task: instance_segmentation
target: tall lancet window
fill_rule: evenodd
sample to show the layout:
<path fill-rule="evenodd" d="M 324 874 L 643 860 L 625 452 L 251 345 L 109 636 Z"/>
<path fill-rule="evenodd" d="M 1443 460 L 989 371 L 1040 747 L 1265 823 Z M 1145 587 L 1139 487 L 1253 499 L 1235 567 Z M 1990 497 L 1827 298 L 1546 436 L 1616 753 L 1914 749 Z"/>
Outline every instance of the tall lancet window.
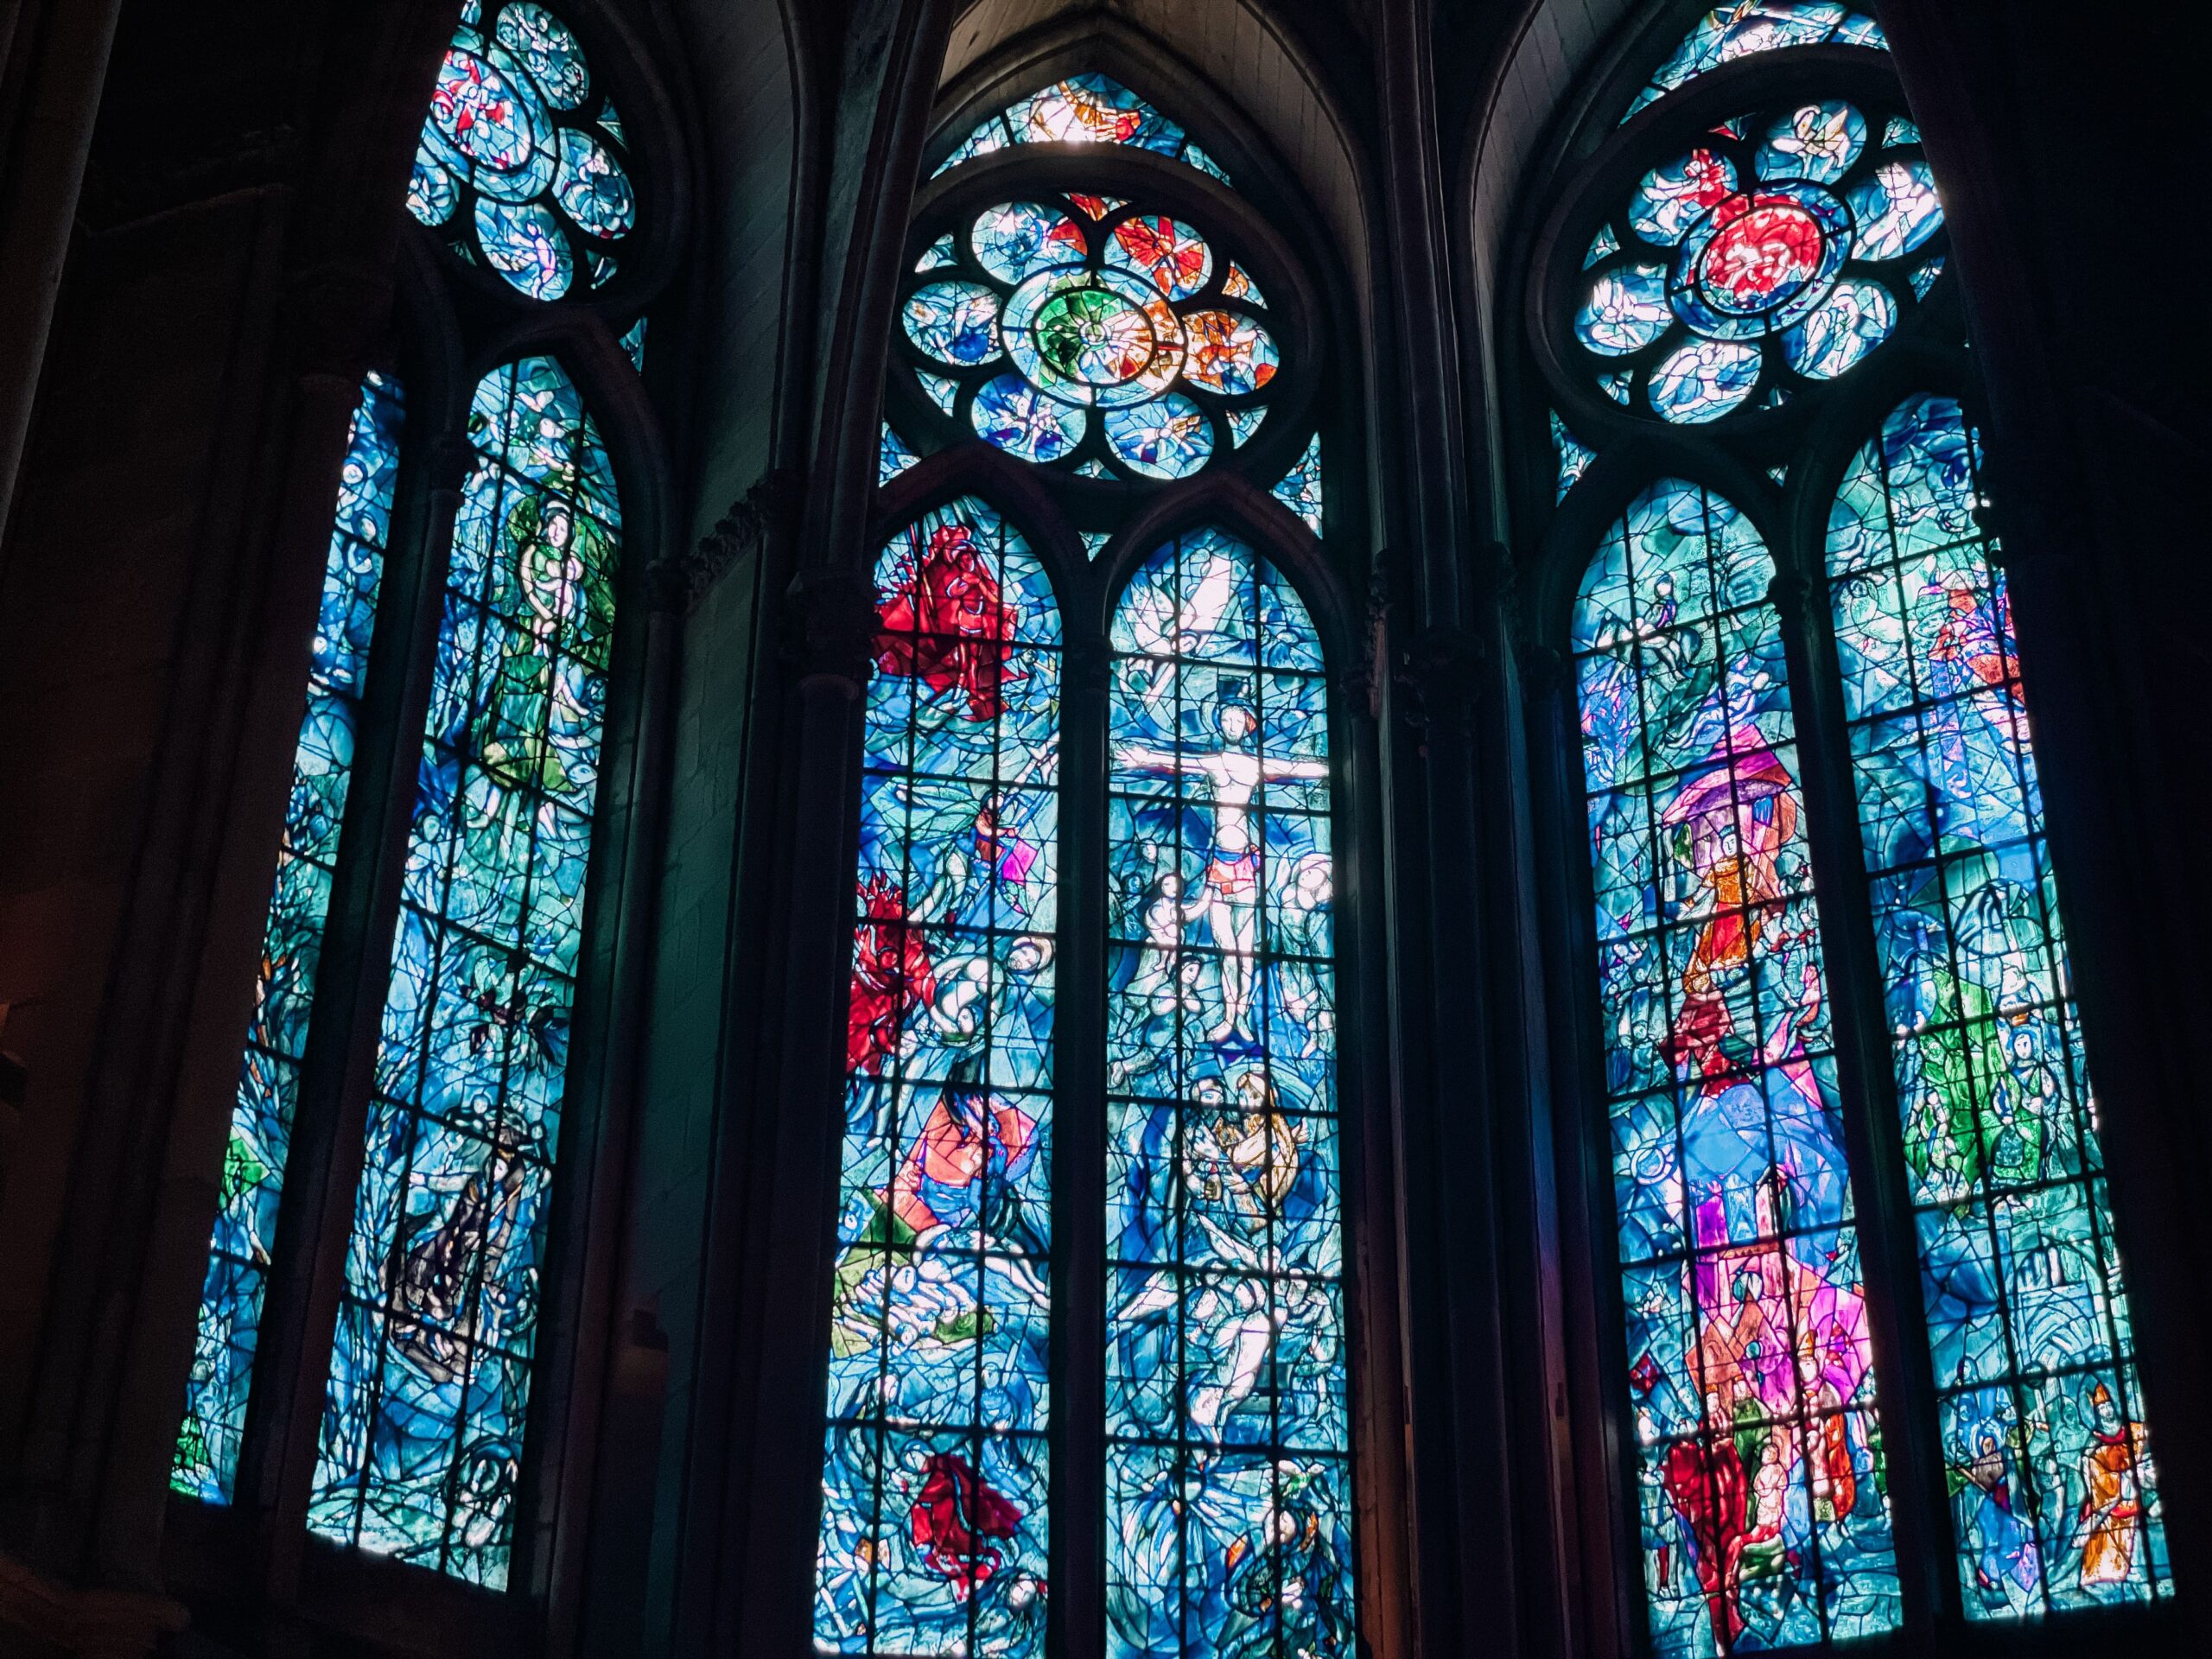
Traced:
<path fill-rule="evenodd" d="M 1554 543 L 1581 572 L 1569 621 L 1596 928 L 1584 945 L 1594 1001 L 1622 1314 L 1614 1387 L 1652 1650 L 1688 1656 L 1807 1645 L 1956 1620 L 2016 1620 L 2159 1599 L 2172 1587 L 2124 1288 L 2011 617 L 1988 531 L 1961 313 L 1946 265 L 1944 207 L 1872 18 L 1840 5 L 1763 0 L 1713 12 L 1620 86 L 1630 114 L 1558 194 L 1535 281 L 1534 350 L 1552 397 L 1549 457 L 1529 497 L 1557 506 Z"/>
<path fill-rule="evenodd" d="M 1349 1653 L 1354 1637 L 1343 1327 L 1327 700 L 1319 642 L 1298 594 L 1247 543 L 1208 530 L 1176 537 L 1146 560 L 1126 587 L 1113 619 L 1109 751 L 1109 985 L 1107 1040 L 1107 1554 L 1109 1654 L 1236 1653 L 1256 1639 L 1273 1650 Z M 1272 1575 L 1288 1571 L 1298 1580 L 1295 1603 L 1275 1600 Z"/>
<path fill-rule="evenodd" d="M 624 896 L 593 889 L 612 687 L 624 671 L 620 597 L 631 582 L 619 475 L 648 453 L 632 369 L 643 353 L 642 306 L 664 276 L 675 227 L 635 157 L 667 143 L 664 121 L 628 128 L 602 79 L 634 72 L 620 44 L 533 0 L 469 0 L 436 79 L 407 193 L 389 206 L 427 245 L 418 310 L 450 324 L 392 341 L 409 391 L 389 367 L 367 376 L 344 459 L 293 779 L 171 1484 L 198 1501 L 300 1512 L 319 1538 L 503 1588 L 528 1547 L 516 1507 L 530 1470 L 551 1490 L 534 1401 L 549 1369 L 575 1365 L 577 1336 L 548 1337 L 588 1243 L 559 1198 L 564 1147 L 600 1108 L 571 1086 L 604 1021 L 591 1002 L 591 958 L 623 924 Z M 526 355 L 499 345 L 528 320 L 536 342 Z"/>
<path fill-rule="evenodd" d="M 965 497 L 925 515 L 884 549 L 875 571 L 880 630 L 868 706 L 846 1063 L 846 1149 L 833 1306 L 818 1637 L 895 1653 L 1008 1651 L 1040 1612 L 1048 1575 L 1053 1034 L 1058 932 L 1059 613 L 1044 569 L 1022 538 L 979 499 Z"/>
<path fill-rule="evenodd" d="M 1332 714 L 1316 607 L 1336 595 L 1322 544 L 1325 480 L 1311 410 L 1322 363 L 1311 288 L 1278 236 L 1182 127 L 1112 78 L 1086 73 L 987 100 L 950 129 L 912 226 L 880 454 L 884 516 L 898 528 L 879 556 L 847 1030 L 844 1176 L 832 1302 L 815 1638 L 825 1651 L 1041 1656 L 1051 1630 L 1119 1656 L 1350 1653 L 1355 1625 L 1336 1065 Z"/>

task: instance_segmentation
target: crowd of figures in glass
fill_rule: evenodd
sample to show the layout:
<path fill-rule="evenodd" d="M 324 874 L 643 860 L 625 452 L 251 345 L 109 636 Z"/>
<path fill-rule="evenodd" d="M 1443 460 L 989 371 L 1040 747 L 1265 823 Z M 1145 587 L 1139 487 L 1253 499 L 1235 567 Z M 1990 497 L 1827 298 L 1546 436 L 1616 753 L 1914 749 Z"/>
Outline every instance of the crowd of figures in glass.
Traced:
<path fill-rule="evenodd" d="M 559 1125 L 598 771 L 620 523 L 608 457 L 575 387 L 550 358 L 531 358 L 493 372 L 477 386 L 467 423 L 476 456 L 456 522 L 415 807 L 309 1516 L 315 1531 L 493 1586 L 505 1582 L 537 1321 L 547 1207 Z"/>
<path fill-rule="evenodd" d="M 967 498 L 925 515 L 886 547 L 878 563 L 874 671 L 868 695 L 854 949 L 847 1032 L 843 1173 L 833 1297 L 823 1517 L 818 1552 L 815 1639 L 824 1650 L 888 1654 L 1038 1654 L 1042 1647 L 1046 1586 L 1051 1091 L 1056 942 L 1060 620 L 1044 569 L 1020 537 L 983 503 Z"/>
<path fill-rule="evenodd" d="M 1694 485 L 1669 480 L 1649 486 L 1629 507 L 1585 575 L 1573 621 L 1595 892 L 1606 1068 L 1644 1563 L 1656 1651 L 1685 1656 L 1801 1643 L 1887 1630 L 1899 1617 L 1872 1370 L 1790 708 L 1777 619 L 1766 597 L 1774 567 L 1757 531 L 1733 506 Z"/>
<path fill-rule="evenodd" d="M 1165 545 L 1133 577 L 1112 621 L 1109 861 L 1107 1542 L 1109 1652 L 1116 1656 L 1348 1654 L 1354 1631 L 1343 1340 L 1326 690 L 1319 639 L 1297 594 L 1251 548 L 1217 531 L 1196 531 Z"/>
<path fill-rule="evenodd" d="M 2149 1595 L 2169 1586 L 2132 1344 L 2002 575 L 1977 524 L 1980 460 L 1974 435 L 1955 399 L 1918 395 L 1897 408 L 1849 466 L 1827 526 L 1827 569 L 1916 1232 L 1965 1604 L 1970 1615 L 1999 1618 Z"/>
<path fill-rule="evenodd" d="M 580 270 L 595 289 L 618 272 L 617 248 L 637 226 L 639 200 L 623 158 L 627 153 L 624 125 L 611 99 L 595 93 L 583 48 L 571 28 L 536 0 L 467 1 L 442 67 L 421 137 L 406 201 L 414 218 L 442 233 L 457 257 L 488 266 L 527 298 L 550 301 L 569 294 Z"/>
<path fill-rule="evenodd" d="M 210 1502 L 228 1503 L 233 1496 L 285 1166 L 296 1113 L 321 949 L 353 771 L 354 740 L 394 500 L 404 402 L 398 382 L 373 372 L 365 378 L 345 454 L 314 640 L 305 715 L 301 727 L 275 886 L 266 918 L 256 997 L 232 1120 L 184 1418 L 172 1463 L 175 1489 Z"/>

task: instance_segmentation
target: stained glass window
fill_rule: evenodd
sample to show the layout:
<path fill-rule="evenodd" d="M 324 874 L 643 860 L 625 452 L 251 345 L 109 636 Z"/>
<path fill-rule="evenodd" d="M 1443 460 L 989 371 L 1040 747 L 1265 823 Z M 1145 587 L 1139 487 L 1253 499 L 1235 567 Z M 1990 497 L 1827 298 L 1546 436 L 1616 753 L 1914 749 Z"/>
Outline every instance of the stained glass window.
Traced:
<path fill-rule="evenodd" d="M 418 148 L 407 200 L 413 217 L 442 234 L 462 259 L 487 265 L 526 297 L 550 302 L 572 292 L 581 274 L 586 289 L 601 288 L 618 273 L 620 249 L 638 224 L 639 206 L 622 122 L 611 100 L 595 88 L 582 44 L 569 26 L 537 0 L 467 0 L 437 79 Z"/>
<path fill-rule="evenodd" d="M 1632 102 L 1624 121 L 1675 88 L 1726 62 L 1759 53 L 1792 46 L 1819 44 L 1859 45 L 1886 50 L 1886 41 L 1875 19 L 1865 10 L 1825 0 L 1740 0 L 1707 13 Z"/>
<path fill-rule="evenodd" d="M 1851 777 L 1857 817 L 1829 830 L 1848 894 L 1851 974 L 1825 982 L 1778 613 L 1764 598 L 1773 566 L 1744 516 L 1694 485 L 1662 480 L 1638 494 L 1588 570 L 1573 622 L 1597 904 L 1597 948 L 1645 1601 L 1655 1650 L 1688 1654 L 1822 1642 L 1948 1616 L 2012 1621 L 2170 1592 L 2163 1520 L 2002 572 L 1983 527 L 1980 442 L 1954 397 L 1913 394 L 1847 462 L 1827 527 L 1780 550 L 1784 571 L 1817 580 L 1830 602 L 1801 660 L 1837 663 L 1841 685 L 1802 740 L 1823 777 Z M 1945 214 L 1917 125 L 1897 92 L 1859 73 L 1841 97 L 1797 74 L 1754 81 L 1729 121 L 1667 95 L 1721 63 L 1806 45 L 1886 47 L 1870 15 L 1840 3 L 1748 0 L 1704 16 L 1635 101 L 1649 116 L 1602 141 L 1589 199 L 1555 208 L 1554 398 L 1551 431 L 1561 499 L 1631 416 L 1665 420 L 1722 463 L 1788 485 L 1832 462 L 1766 411 L 1820 395 L 1907 331 L 1971 375 L 1946 270 Z M 1890 1560 L 1888 1504 L 1950 1517 L 1956 1577 L 1913 1607 Z M 1933 1363 L 1885 1382 L 1879 1412 L 1941 1461 L 1883 1458 L 1864 1323 L 1869 1297 Z M 1842 1148 L 1848 1122 L 1883 1166 L 1855 1172 L 1861 1192 L 1897 1193 L 1903 1214 L 1854 1217 Z M 1891 1064 L 1841 1100 L 1829 1019 Z M 1855 1232 L 1879 1226 L 1881 1274 L 1862 1284 Z"/>
<path fill-rule="evenodd" d="M 1323 503 L 1319 435 L 1313 436 L 1292 469 L 1271 490 L 1277 499 L 1301 518 L 1317 536 L 1323 528 Z"/>
<path fill-rule="evenodd" d="M 1107 1612 L 1109 1656 L 1351 1653 L 1354 1611 L 1342 1295 L 1326 684 L 1318 638 L 1298 594 L 1252 548 L 1217 531 L 1185 534 L 1159 550 L 1132 579 L 1113 617 L 1109 839 Z"/>
<path fill-rule="evenodd" d="M 971 497 L 927 514 L 887 545 L 878 563 L 874 675 L 868 691 L 855 943 L 848 1016 L 843 1176 L 833 1299 L 823 1525 L 818 1548 L 815 1630 L 820 1649 L 868 1654 L 1041 1653 L 1046 1586 L 1052 1040 L 1058 918 L 1059 614 L 1043 568 L 1020 534 Z"/>
<path fill-rule="evenodd" d="M 1916 1229 L 1964 1605 L 1971 1618 L 2001 1618 L 2169 1592 L 2163 1523 L 2150 1463 L 2131 1334 L 2002 574 L 1977 523 L 1980 463 L 1977 438 L 1955 399 L 1921 395 L 1903 403 L 1849 465 L 1829 522 L 1825 556 Z"/>
<path fill-rule="evenodd" d="M 879 457 L 879 485 L 887 483 L 918 462 L 918 458 L 887 422 L 881 428 Z"/>
<path fill-rule="evenodd" d="M 456 524 L 359 1187 L 309 1513 L 315 1532 L 495 1586 L 505 1583 L 537 1325 L 549 1191 L 557 1146 L 595 796 L 620 527 L 613 478 L 595 424 L 557 362 L 535 356 L 493 371 L 475 389 L 467 424 L 477 456 Z"/>
<path fill-rule="evenodd" d="M 1550 414 L 1551 433 L 1558 460 L 1556 499 L 1562 499 L 1584 474 L 1595 458 L 1595 452 L 1577 439 L 1556 410 Z"/>
<path fill-rule="evenodd" d="M 1851 1184 L 1847 1169 L 1817 907 L 1804 831 L 1800 761 L 1766 546 L 1737 508 L 1694 484 L 1664 480 L 1637 495 L 1586 570 L 1573 618 L 1605 1046 L 1605 1068 L 1644 1578 L 1655 1653 L 1690 1656 L 1800 1644 L 1891 1629 L 1900 1616 Z"/>
<path fill-rule="evenodd" d="M 1010 105 L 1002 113 L 988 118 L 939 166 L 932 176 L 944 174 L 964 162 L 1018 143 L 1105 143 L 1133 146 L 1182 161 L 1229 184 L 1229 175 L 1175 124 L 1121 84 L 1101 73 L 1088 73 L 1056 82 Z"/>
<path fill-rule="evenodd" d="M 1254 430 L 1283 358 L 1249 278 L 1192 224 L 1120 200 L 1079 194 L 1041 193 L 991 207 L 931 245 L 910 276 L 901 314 L 903 352 L 925 395 L 952 423 L 1022 460 L 1080 475 L 1160 481 L 1185 478 L 1231 451 Z"/>
<path fill-rule="evenodd" d="M 1704 424 L 1742 409 L 1767 407 L 1847 372 L 1895 333 L 1925 296 L 1916 274 L 1942 246 L 1942 210 L 1915 129 L 1890 110 L 1828 98 L 1761 110 L 1702 134 L 1646 172 L 1592 238 L 1571 321 L 1573 336 L 1591 375 L 1626 373 L 1630 401 L 1675 424 Z"/>
<path fill-rule="evenodd" d="M 403 417 L 403 392 L 397 381 L 373 372 L 365 378 L 346 450 L 314 641 L 306 709 L 300 731 L 274 890 L 264 925 L 259 977 L 222 1171 L 219 1201 L 200 1314 L 184 1420 L 172 1463 L 171 1485 L 206 1502 L 228 1503 L 233 1497 L 268 1274 L 274 1256 L 277 1212 L 298 1096 L 315 977 L 353 765 L 353 746 L 393 504 Z"/>

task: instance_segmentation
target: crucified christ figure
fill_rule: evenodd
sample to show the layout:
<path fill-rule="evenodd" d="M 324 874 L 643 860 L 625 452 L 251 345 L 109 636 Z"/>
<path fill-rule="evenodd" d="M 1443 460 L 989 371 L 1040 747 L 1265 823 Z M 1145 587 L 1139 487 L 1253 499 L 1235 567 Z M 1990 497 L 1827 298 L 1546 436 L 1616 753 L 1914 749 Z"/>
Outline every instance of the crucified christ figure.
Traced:
<path fill-rule="evenodd" d="M 1255 1040 L 1249 1020 L 1259 930 L 1260 861 L 1250 820 L 1254 796 L 1265 784 L 1326 778 L 1329 764 L 1324 760 L 1268 759 L 1250 752 L 1260 721 L 1252 707 L 1231 701 L 1219 708 L 1215 722 L 1224 743 L 1219 749 L 1169 752 L 1135 747 L 1122 748 L 1116 758 L 1123 768 L 1205 779 L 1212 798 L 1212 836 L 1198 899 L 1220 956 L 1223 1015 L 1206 1039 L 1218 1043 L 1236 1036 Z"/>

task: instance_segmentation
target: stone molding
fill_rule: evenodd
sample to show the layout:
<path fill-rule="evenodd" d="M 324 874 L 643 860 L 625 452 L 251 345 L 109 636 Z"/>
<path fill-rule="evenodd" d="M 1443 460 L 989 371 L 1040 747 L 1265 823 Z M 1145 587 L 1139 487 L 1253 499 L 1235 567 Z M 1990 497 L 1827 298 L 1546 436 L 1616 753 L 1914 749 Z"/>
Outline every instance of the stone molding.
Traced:
<path fill-rule="evenodd" d="M 73 1659 L 142 1659 L 154 1651 L 160 1639 L 183 1630 L 190 1618 L 183 1605 L 163 1595 L 112 1589 L 80 1587 L 58 1582 L 0 1552 L 0 1650 L 13 1647 L 4 1637 L 10 1630 L 60 1649 Z"/>

